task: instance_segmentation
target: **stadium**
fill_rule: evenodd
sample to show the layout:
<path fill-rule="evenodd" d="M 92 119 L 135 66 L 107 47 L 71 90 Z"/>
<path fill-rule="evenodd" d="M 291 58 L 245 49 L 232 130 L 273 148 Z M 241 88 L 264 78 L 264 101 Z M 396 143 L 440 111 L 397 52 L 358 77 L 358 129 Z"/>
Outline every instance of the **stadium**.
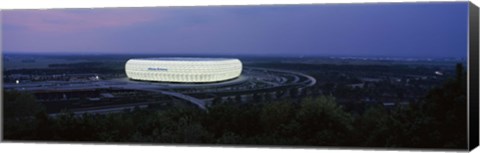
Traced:
<path fill-rule="evenodd" d="M 242 71 L 242 65 L 241 60 L 229 58 L 188 58 L 172 57 L 170 58 L 154 58 L 132 59 L 128 60 L 125 65 L 125 69 L 127 77 L 133 80 L 165 82 L 192 83 L 204 83 L 224 81 L 239 77 Z"/>

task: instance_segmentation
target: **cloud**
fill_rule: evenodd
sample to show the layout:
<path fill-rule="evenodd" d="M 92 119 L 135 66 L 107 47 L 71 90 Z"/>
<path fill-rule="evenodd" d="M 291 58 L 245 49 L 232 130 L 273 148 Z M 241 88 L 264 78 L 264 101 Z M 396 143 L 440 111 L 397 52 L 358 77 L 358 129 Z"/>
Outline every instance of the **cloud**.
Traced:
<path fill-rule="evenodd" d="M 165 17 L 147 10 L 148 11 L 134 11 L 126 9 L 111 10 L 107 9 L 105 10 L 15 10 L 3 12 L 3 24 L 14 27 L 35 32 L 79 32 L 92 30 L 96 29 L 107 28 L 128 27 L 129 26 L 147 22 Z"/>

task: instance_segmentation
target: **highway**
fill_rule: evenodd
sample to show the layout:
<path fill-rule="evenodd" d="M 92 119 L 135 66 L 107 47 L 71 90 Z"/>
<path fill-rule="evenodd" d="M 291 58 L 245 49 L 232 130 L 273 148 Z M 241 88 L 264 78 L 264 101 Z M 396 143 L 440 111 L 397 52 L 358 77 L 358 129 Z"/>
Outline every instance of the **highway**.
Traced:
<path fill-rule="evenodd" d="M 151 103 L 134 103 L 136 104 L 127 104 L 119 106 L 113 106 L 104 107 L 90 108 L 87 110 L 70 110 L 73 114 L 75 116 L 80 116 L 84 114 L 84 113 L 95 114 L 106 114 L 111 113 L 122 112 L 125 110 L 132 110 L 136 107 L 141 108 L 145 108 L 149 106 L 147 105 Z M 54 117 L 55 117 L 62 114 L 63 113 L 51 113 L 53 114 L 48 114 L 49 116 Z M 154 102 L 150 102 L 152 103 Z"/>
<path fill-rule="evenodd" d="M 191 96 L 186 95 L 181 93 L 168 91 L 161 90 L 157 89 L 149 88 L 139 88 L 124 86 L 116 86 L 116 88 L 127 89 L 144 91 L 151 92 L 159 93 L 161 94 L 168 95 L 181 99 L 185 100 L 197 106 L 201 109 L 206 111 L 206 105 L 204 101 Z"/>
<path fill-rule="evenodd" d="M 39 82 L 23 84 L 9 84 L 5 87 L 12 89 L 31 91 L 57 91 L 94 89 L 108 89 L 112 88 L 144 91 L 157 93 L 170 96 L 190 102 L 201 109 L 207 111 L 206 104 L 203 100 L 178 92 L 167 91 L 168 89 L 187 88 L 193 88 L 201 86 L 215 87 L 235 85 L 246 81 L 253 76 L 240 76 L 239 78 L 224 82 L 209 84 L 170 84 L 166 83 L 162 84 L 158 84 L 146 82 L 140 82 L 125 80 L 127 81 L 109 80 L 97 81 L 91 82 L 85 81 L 79 82 L 53 81 Z M 257 70 L 265 72 L 275 72 L 286 73 L 294 77 L 290 81 L 282 77 L 280 82 L 270 82 L 267 80 L 258 79 L 258 81 L 271 85 L 275 88 L 284 86 L 299 85 L 303 87 L 308 87 L 312 86 L 316 83 L 316 79 L 308 75 L 298 72 L 293 71 L 276 69 L 252 67 L 253 68 L 243 68 L 247 71 L 252 70 Z M 137 103 L 135 106 L 127 105 L 93 109 L 82 111 L 74 111 L 75 114 L 92 113 L 97 113 L 118 112 L 127 109 L 132 109 L 136 106 L 144 106 Z M 234 92 L 240 93 L 245 91 L 241 90 Z M 307 78 L 303 81 L 300 81 L 302 77 Z M 57 114 L 51 114 L 55 116 Z"/>
<path fill-rule="evenodd" d="M 294 79 L 293 83 L 305 85 L 303 86 L 308 87 L 315 85 L 316 83 L 316 79 L 314 77 L 298 72 L 286 70 L 274 69 L 266 68 L 262 68 L 257 67 L 253 68 L 249 68 L 249 69 L 253 69 L 267 71 L 273 71 L 285 73 L 293 74 L 295 78 Z M 307 80 L 302 82 L 298 82 L 299 80 L 298 76 L 301 76 L 307 78 Z"/>

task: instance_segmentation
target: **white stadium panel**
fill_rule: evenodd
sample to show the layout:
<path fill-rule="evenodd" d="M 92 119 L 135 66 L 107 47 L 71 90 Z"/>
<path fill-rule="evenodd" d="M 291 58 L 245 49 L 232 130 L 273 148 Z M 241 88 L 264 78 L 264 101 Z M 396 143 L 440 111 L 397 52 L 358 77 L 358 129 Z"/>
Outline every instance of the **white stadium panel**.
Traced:
<path fill-rule="evenodd" d="M 240 60 L 227 58 L 155 58 L 133 59 L 128 60 L 125 66 L 125 70 L 128 78 L 135 80 L 151 81 L 170 82 L 201 83 L 204 82 L 217 82 L 232 79 L 240 76 L 242 69 L 242 64 Z"/>

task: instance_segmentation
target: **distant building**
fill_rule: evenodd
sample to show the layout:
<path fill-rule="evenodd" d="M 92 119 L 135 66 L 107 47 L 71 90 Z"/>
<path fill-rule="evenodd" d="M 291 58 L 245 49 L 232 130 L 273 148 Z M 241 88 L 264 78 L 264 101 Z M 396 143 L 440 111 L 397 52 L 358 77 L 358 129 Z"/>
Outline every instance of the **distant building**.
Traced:
<path fill-rule="evenodd" d="M 358 83 L 354 84 L 350 84 L 347 86 L 350 86 L 352 88 L 364 88 L 365 84 L 366 83 Z"/>
<path fill-rule="evenodd" d="M 439 76 L 442 76 L 443 74 L 443 73 L 439 71 L 435 71 L 435 74 Z"/>
<path fill-rule="evenodd" d="M 126 62 L 125 69 L 127 77 L 134 80 L 169 82 L 192 83 L 202 83 L 223 81 L 239 77 L 242 71 L 242 65 L 241 61 L 237 59 L 221 58 L 175 58 L 153 58 L 135 59 L 131 59 Z"/>

